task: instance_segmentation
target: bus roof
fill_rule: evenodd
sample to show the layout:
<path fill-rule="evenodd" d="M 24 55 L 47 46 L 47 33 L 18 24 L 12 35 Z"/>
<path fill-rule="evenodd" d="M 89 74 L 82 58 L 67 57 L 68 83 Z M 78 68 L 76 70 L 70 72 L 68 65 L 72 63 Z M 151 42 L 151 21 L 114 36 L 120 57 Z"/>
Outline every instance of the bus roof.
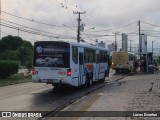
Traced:
<path fill-rule="evenodd" d="M 46 42 L 55 42 L 66 43 L 70 43 L 68 44 L 80 47 L 84 47 L 96 49 L 108 51 L 108 52 L 110 51 L 106 48 L 103 48 L 98 46 L 87 44 L 81 43 L 71 42 L 67 41 L 69 42 L 63 41 L 38 41 L 34 43 L 36 43 L 40 42 L 38 43 L 43 42 L 41 43 Z"/>
<path fill-rule="evenodd" d="M 125 53 L 136 54 L 136 53 L 128 51 L 113 51 L 112 54 L 115 53 Z"/>

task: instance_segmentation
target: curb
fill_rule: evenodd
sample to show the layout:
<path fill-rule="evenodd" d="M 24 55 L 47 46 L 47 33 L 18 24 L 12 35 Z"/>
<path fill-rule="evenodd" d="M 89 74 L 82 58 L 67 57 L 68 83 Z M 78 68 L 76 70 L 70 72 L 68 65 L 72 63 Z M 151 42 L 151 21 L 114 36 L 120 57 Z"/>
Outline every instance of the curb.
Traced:
<path fill-rule="evenodd" d="M 13 83 L 10 83 L 6 85 L 0 85 L 0 87 L 3 87 L 11 85 L 24 83 L 29 82 L 31 82 L 31 80 L 27 80 L 27 78 L 25 81 L 25 78 L 22 82 L 21 80 Z"/>

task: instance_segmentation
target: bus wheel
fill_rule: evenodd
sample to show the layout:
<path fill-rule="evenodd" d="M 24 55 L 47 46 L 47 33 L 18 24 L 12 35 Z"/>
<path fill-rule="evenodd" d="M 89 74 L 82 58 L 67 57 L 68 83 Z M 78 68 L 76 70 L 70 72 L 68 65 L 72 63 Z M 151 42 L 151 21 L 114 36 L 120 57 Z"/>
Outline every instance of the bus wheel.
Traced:
<path fill-rule="evenodd" d="M 54 89 L 59 89 L 61 87 L 57 84 L 52 84 L 53 87 L 54 85 Z"/>
<path fill-rule="evenodd" d="M 104 82 L 105 80 L 105 74 L 104 77 L 101 81 Z"/>
<path fill-rule="evenodd" d="M 119 73 L 119 70 L 116 70 L 116 73 Z"/>
<path fill-rule="evenodd" d="M 105 70 L 105 77 L 108 77 L 109 75 L 109 68 L 106 72 Z"/>

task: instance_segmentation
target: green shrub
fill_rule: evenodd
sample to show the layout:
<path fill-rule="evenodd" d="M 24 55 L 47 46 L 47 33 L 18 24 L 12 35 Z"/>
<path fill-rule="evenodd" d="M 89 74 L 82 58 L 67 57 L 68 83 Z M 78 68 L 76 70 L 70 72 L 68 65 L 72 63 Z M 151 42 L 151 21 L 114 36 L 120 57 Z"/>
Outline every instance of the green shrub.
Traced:
<path fill-rule="evenodd" d="M 6 78 L 12 75 L 17 73 L 18 71 L 18 63 L 14 61 L 2 60 L 0 60 L 0 78 Z"/>

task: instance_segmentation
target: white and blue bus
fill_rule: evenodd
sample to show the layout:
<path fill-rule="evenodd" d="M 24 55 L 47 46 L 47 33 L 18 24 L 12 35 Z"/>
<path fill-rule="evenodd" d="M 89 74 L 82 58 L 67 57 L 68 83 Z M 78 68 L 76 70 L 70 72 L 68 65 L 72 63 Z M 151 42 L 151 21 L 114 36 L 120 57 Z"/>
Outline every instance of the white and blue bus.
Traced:
<path fill-rule="evenodd" d="M 98 46 L 88 45 L 80 43 L 53 41 L 39 41 L 34 43 L 34 49 L 33 65 L 32 74 L 32 81 L 38 83 L 44 83 L 51 84 L 56 87 L 57 86 L 61 85 L 74 86 L 76 87 L 84 85 L 90 86 L 94 82 L 101 80 L 104 81 L 105 77 L 109 76 L 109 53 L 108 49 L 99 47 Z"/>

